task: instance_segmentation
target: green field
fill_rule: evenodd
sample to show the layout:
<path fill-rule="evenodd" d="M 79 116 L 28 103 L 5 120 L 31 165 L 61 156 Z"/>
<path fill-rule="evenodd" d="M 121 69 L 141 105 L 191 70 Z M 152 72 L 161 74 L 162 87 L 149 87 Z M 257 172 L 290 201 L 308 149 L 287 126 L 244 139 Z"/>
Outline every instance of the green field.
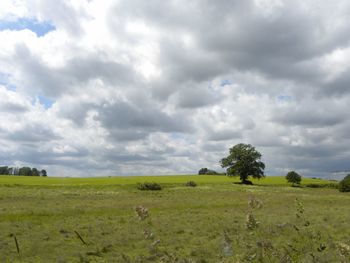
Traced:
<path fill-rule="evenodd" d="M 246 186 L 235 184 L 239 180 L 222 176 L 206 176 L 191 175 L 187 176 L 110 177 L 98 178 L 45 178 L 0 176 L 0 262 L 350 262 L 350 195 L 331 188 L 290 187 L 283 177 L 269 177 L 254 182 L 255 186 Z M 164 188 L 160 191 L 138 191 L 135 185 L 146 181 L 159 183 Z M 149 215 L 145 220 L 140 220 L 135 213 L 135 208 L 140 205 L 148 209 Z M 328 185 L 330 181 L 304 178 L 301 185 L 312 184 Z M 193 188 L 183 185 L 191 179 L 199 185 Z"/>

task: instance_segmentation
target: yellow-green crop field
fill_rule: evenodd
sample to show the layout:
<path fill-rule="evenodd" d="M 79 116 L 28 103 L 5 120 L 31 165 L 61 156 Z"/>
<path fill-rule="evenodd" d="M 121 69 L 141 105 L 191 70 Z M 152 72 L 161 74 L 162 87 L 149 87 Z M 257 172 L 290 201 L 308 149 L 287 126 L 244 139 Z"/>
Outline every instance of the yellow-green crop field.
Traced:
<path fill-rule="evenodd" d="M 334 182 L 324 180 L 303 178 L 302 187 L 291 187 L 283 177 L 266 177 L 265 179 L 253 181 L 253 186 L 234 184 L 239 179 L 222 176 L 207 176 L 190 175 L 186 176 L 144 176 L 87 178 L 53 178 L 0 176 L 0 262 L 350 262 L 350 193 L 341 193 L 335 188 L 331 187 Z M 136 184 L 144 182 L 157 182 L 163 187 L 161 191 L 139 191 Z M 189 187 L 184 184 L 189 181 L 197 182 L 197 187 Z M 315 188 L 304 187 L 310 184 L 325 187 Z M 138 206 L 138 213 L 134 212 Z"/>

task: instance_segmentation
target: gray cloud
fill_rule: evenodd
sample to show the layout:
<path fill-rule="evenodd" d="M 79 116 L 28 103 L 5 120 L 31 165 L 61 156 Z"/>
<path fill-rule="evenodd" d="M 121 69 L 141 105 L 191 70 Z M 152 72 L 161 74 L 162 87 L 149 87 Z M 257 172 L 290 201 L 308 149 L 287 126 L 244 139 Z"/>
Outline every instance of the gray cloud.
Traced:
<path fill-rule="evenodd" d="M 30 124 L 27 125 L 18 130 L 11 130 L 6 134 L 6 138 L 13 141 L 20 142 L 30 142 L 39 143 L 41 142 L 55 140 L 60 139 L 60 137 L 55 134 L 49 127 L 45 127 L 45 123 L 37 123 L 36 125 Z"/>
<path fill-rule="evenodd" d="M 105 127 L 110 128 L 117 128 L 122 129 L 133 128 L 148 131 L 178 132 L 190 132 L 192 128 L 189 122 L 186 122 L 187 117 L 176 114 L 171 116 L 163 112 L 159 109 L 153 108 L 149 104 L 150 108 L 143 108 L 141 109 L 136 106 L 126 102 L 121 101 L 117 102 L 117 103 L 103 107 L 99 112 L 99 116 L 97 118 Z"/>
<path fill-rule="evenodd" d="M 15 57 L 20 68 L 19 74 L 23 74 L 19 83 L 15 83 L 21 88 L 27 90 L 28 93 L 34 90 L 51 97 L 56 97 L 66 93 L 70 93 L 83 85 L 87 85 L 90 80 L 100 80 L 109 85 L 127 87 L 135 85 L 137 77 L 132 69 L 124 65 L 114 61 L 109 60 L 107 55 L 102 53 L 77 56 L 66 61 L 65 65 L 55 68 L 47 65 L 38 57 L 31 53 L 30 49 L 26 45 L 18 44 L 15 50 Z"/>
<path fill-rule="evenodd" d="M 329 108 L 319 108 L 317 104 L 314 104 L 313 107 L 306 105 L 302 108 L 295 108 L 295 107 L 287 109 L 282 109 L 276 112 L 272 120 L 285 125 L 296 125 L 308 127 L 320 127 L 331 126 L 336 125 L 345 121 L 347 117 L 344 112 L 337 112 L 335 108 L 333 111 L 329 111 Z"/>
<path fill-rule="evenodd" d="M 242 137 L 242 135 L 240 131 L 229 129 L 221 129 L 223 130 L 215 131 L 213 132 L 208 135 L 208 139 L 211 141 L 225 141 L 234 139 L 238 139 Z"/>
<path fill-rule="evenodd" d="M 0 106 L 0 110 L 3 112 L 18 113 L 22 113 L 28 111 L 29 109 L 26 105 L 22 105 L 14 102 L 4 101 Z"/>
<path fill-rule="evenodd" d="M 205 83 L 201 83 L 201 85 L 196 86 L 198 87 L 193 87 L 193 85 L 189 84 L 184 86 L 183 88 L 178 90 L 173 96 L 175 101 L 176 106 L 180 107 L 181 108 L 197 108 L 201 107 L 208 106 L 218 103 L 222 99 L 220 95 L 214 91 L 210 91 L 209 87 L 206 89 L 202 87 L 204 86 L 205 88 Z"/>

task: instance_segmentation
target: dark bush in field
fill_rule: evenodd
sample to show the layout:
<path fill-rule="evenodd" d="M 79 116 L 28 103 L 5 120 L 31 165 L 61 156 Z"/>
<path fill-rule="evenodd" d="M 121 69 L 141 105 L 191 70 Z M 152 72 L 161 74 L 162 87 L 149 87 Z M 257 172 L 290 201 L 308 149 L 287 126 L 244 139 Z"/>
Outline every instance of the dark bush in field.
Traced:
<path fill-rule="evenodd" d="M 339 191 L 342 192 L 350 192 L 350 174 L 348 174 L 341 182 L 340 180 L 339 187 Z"/>
<path fill-rule="evenodd" d="M 144 182 L 146 183 L 138 184 L 137 188 L 140 190 L 160 190 L 162 189 L 161 185 L 157 184 L 159 183 L 151 182 Z"/>
<path fill-rule="evenodd" d="M 305 187 L 312 188 L 338 188 L 338 184 L 336 183 L 319 184 L 315 183 L 308 183 L 310 184 L 306 184 Z"/>
<path fill-rule="evenodd" d="M 196 187 L 197 185 L 197 183 L 193 181 L 188 181 L 185 185 L 189 187 Z"/>

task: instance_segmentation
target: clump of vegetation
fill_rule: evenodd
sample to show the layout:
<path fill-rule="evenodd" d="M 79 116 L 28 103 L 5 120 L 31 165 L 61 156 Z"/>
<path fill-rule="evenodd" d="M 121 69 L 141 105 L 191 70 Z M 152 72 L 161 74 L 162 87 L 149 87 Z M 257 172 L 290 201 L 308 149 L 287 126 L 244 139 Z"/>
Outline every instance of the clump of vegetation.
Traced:
<path fill-rule="evenodd" d="M 27 167 L 16 167 L 0 166 L 0 175 L 5 175 L 24 176 L 41 176 L 46 177 L 47 175 L 47 174 L 46 170 L 41 170 L 41 171 L 34 167 L 35 168 Z"/>
<path fill-rule="evenodd" d="M 149 217 L 149 213 L 147 208 L 146 208 L 141 205 L 140 205 L 136 207 L 135 210 L 136 214 L 139 219 L 139 220 L 143 220 Z"/>
<path fill-rule="evenodd" d="M 289 171 L 291 172 L 288 172 L 286 176 L 286 180 L 290 183 L 292 183 L 292 186 L 297 186 L 295 185 L 299 186 L 301 182 L 302 178 L 298 173 L 294 171 Z"/>
<path fill-rule="evenodd" d="M 198 173 L 198 175 L 218 175 L 221 173 L 219 173 L 214 170 L 213 170 L 206 168 L 201 168 Z"/>
<path fill-rule="evenodd" d="M 326 183 L 321 184 L 317 183 L 308 183 L 310 184 L 306 184 L 305 186 L 311 188 L 334 188 L 334 189 L 338 188 L 338 184 L 336 183 L 328 183 L 324 184 Z"/>
<path fill-rule="evenodd" d="M 339 187 L 339 191 L 342 192 L 350 192 L 350 174 L 348 174 L 341 182 L 340 180 Z"/>
<path fill-rule="evenodd" d="M 252 182 L 248 180 L 248 177 L 251 176 L 259 179 L 265 177 L 264 173 L 265 165 L 261 160 L 260 162 L 262 156 L 252 145 L 248 144 L 244 144 L 240 143 L 229 149 L 229 155 L 225 158 L 222 159 L 220 163 L 223 168 L 227 167 L 227 176 L 240 176 L 240 180 L 241 180 L 243 184 L 252 184 Z"/>
<path fill-rule="evenodd" d="M 197 185 L 197 183 L 193 181 L 190 181 L 186 182 L 185 186 L 190 187 L 196 187 Z"/>
<path fill-rule="evenodd" d="M 142 190 L 161 190 L 162 188 L 160 184 L 153 182 L 146 182 L 144 183 L 140 183 L 137 185 L 137 189 Z"/>
<path fill-rule="evenodd" d="M 253 212 L 254 210 L 259 209 L 262 207 L 262 201 L 258 199 L 253 196 L 252 195 L 249 199 L 248 203 L 249 207 L 249 210 L 246 216 L 246 228 L 250 230 L 252 230 L 258 227 L 259 223 L 255 218 Z"/>

